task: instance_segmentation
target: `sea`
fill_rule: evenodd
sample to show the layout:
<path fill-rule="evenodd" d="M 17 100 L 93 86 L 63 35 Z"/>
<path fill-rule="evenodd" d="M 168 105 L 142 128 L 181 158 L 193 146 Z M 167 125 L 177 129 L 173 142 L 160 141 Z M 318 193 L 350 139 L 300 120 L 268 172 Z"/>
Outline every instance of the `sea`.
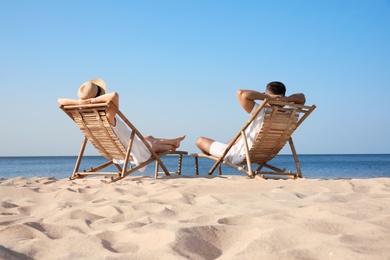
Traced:
<path fill-rule="evenodd" d="M 303 177 L 311 179 L 338 179 L 367 178 L 390 177 L 390 154 L 337 154 L 335 155 L 299 155 L 299 159 Z M 77 158 L 76 156 L 40 156 L 38 157 L 0 157 L 0 178 L 30 177 L 53 177 L 57 179 L 61 179 L 70 177 L 74 169 Z M 292 155 L 278 155 L 269 163 L 280 168 L 296 171 L 294 161 Z M 96 166 L 107 161 L 102 156 L 85 156 L 82 161 L 79 170 L 88 169 L 92 166 Z M 183 156 L 182 175 L 189 176 L 195 176 L 195 167 L 194 158 L 190 156 Z M 212 166 L 215 161 L 205 158 L 199 158 L 199 175 L 207 175 L 208 171 Z M 177 167 L 177 156 L 167 156 L 162 159 L 169 170 L 175 170 Z M 131 176 L 154 176 L 154 163 L 152 163 L 142 172 L 135 172 Z M 225 175 L 241 175 L 245 176 L 245 174 L 224 165 L 221 172 Z M 109 171 L 118 171 L 113 166 Z M 219 174 L 217 170 L 213 174 L 215 175 Z"/>

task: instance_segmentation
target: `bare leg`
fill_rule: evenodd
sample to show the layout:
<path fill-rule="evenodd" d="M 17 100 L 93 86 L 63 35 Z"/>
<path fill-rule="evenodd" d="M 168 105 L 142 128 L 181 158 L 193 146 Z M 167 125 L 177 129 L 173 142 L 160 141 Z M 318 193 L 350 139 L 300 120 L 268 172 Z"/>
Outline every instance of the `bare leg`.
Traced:
<path fill-rule="evenodd" d="M 150 136 L 146 136 L 145 139 L 151 142 L 152 144 L 155 143 L 158 145 L 167 145 L 172 146 L 176 148 L 178 148 L 180 145 L 181 141 L 185 139 L 186 136 L 185 135 L 175 138 L 170 139 L 164 138 L 156 138 L 152 136 L 148 135 Z"/>
<path fill-rule="evenodd" d="M 180 142 L 187 136 L 184 135 L 177 138 L 170 139 L 162 138 L 155 138 L 152 136 L 146 136 L 145 139 L 151 142 L 153 150 L 157 152 L 161 152 L 165 151 L 170 150 L 174 151 L 175 150 L 180 146 Z"/>
<path fill-rule="evenodd" d="M 205 137 L 201 137 L 197 139 L 196 144 L 199 149 L 204 153 L 209 155 L 210 153 L 210 147 L 211 145 L 215 140 Z"/>
<path fill-rule="evenodd" d="M 152 148 L 155 152 L 160 153 L 158 152 L 171 151 L 175 151 L 176 149 L 176 147 L 171 145 L 161 144 L 157 142 L 152 142 Z"/>

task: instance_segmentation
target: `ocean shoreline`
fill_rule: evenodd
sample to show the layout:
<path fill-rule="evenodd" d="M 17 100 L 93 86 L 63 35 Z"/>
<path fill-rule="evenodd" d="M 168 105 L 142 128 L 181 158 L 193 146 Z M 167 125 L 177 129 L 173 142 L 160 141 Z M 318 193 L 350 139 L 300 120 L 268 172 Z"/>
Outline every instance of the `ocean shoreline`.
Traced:
<path fill-rule="evenodd" d="M 390 154 L 368 155 L 300 155 L 299 158 L 303 176 L 311 179 L 320 178 L 334 179 L 341 178 L 355 178 L 390 177 L 390 172 L 389 168 L 390 162 Z M 73 171 L 77 156 L 66 156 L 64 157 L 50 156 L 48 157 L 0 157 L 0 177 L 11 178 L 20 176 L 31 177 L 39 176 L 44 177 L 68 178 Z M 295 171 L 294 158 L 290 155 L 278 155 L 272 162 L 272 164 L 288 170 Z M 91 166 L 100 164 L 105 162 L 104 158 L 100 156 L 87 156 L 83 158 L 80 166 L 80 170 L 87 169 Z M 182 172 L 186 175 L 195 175 L 195 170 L 194 159 L 188 155 L 183 158 L 183 165 Z M 199 158 L 199 173 L 202 175 L 207 174 L 214 161 L 207 159 Z M 172 156 L 163 157 L 164 162 L 169 169 L 176 169 L 177 165 L 176 157 Z M 132 173 L 136 176 L 144 175 L 147 176 L 154 176 L 154 164 L 150 164 L 144 172 L 138 172 Z M 223 175 L 237 175 L 244 174 L 226 166 L 223 166 Z M 114 167 L 112 170 L 117 171 Z"/>

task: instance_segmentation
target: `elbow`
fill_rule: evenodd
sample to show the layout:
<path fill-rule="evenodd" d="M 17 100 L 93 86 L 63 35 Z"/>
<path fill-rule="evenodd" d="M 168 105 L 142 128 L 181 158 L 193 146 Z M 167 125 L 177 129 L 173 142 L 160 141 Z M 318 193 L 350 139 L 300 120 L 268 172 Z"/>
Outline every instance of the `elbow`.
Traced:
<path fill-rule="evenodd" d="M 111 101 L 118 107 L 119 107 L 119 94 L 117 92 L 113 92 L 111 97 L 110 100 Z"/>
<path fill-rule="evenodd" d="M 239 89 L 238 89 L 236 93 L 236 94 L 239 99 L 246 98 L 245 94 L 245 90 Z"/>
<path fill-rule="evenodd" d="M 113 95 L 113 100 L 118 103 L 119 101 L 119 94 L 116 92 L 114 92 Z"/>
<path fill-rule="evenodd" d="M 244 97 L 244 90 L 240 89 L 239 88 L 236 92 L 237 99 L 238 99 L 241 104 L 245 98 Z"/>
<path fill-rule="evenodd" d="M 114 99 L 119 99 L 119 94 L 117 92 L 113 92 L 111 93 L 112 95 L 111 99 L 116 100 Z"/>
<path fill-rule="evenodd" d="M 252 95 L 250 90 L 240 89 L 238 89 L 236 93 L 238 99 L 241 100 L 254 100 L 253 97 L 254 99 L 253 95 Z"/>
<path fill-rule="evenodd" d="M 105 94 L 101 96 L 102 100 L 106 102 L 109 101 L 114 101 L 114 102 L 119 99 L 119 94 L 116 92 L 111 92 L 106 94 Z"/>

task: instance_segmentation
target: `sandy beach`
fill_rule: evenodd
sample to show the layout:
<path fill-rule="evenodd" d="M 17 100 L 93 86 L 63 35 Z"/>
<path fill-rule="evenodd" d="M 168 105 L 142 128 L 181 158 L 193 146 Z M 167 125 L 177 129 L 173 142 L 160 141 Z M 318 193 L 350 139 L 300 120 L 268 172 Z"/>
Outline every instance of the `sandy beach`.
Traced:
<path fill-rule="evenodd" d="M 171 176 L 154 179 L 147 177 L 130 177 L 116 183 L 106 184 L 103 179 L 93 178 L 71 181 L 66 179 L 42 178 L 24 178 L 0 179 L 1 206 L 0 211 L 0 259 L 7 259 L 390 259 L 390 178 L 325 180 L 313 179 L 285 180 L 255 180 L 242 176 L 204 176 L 182 177 Z"/>

